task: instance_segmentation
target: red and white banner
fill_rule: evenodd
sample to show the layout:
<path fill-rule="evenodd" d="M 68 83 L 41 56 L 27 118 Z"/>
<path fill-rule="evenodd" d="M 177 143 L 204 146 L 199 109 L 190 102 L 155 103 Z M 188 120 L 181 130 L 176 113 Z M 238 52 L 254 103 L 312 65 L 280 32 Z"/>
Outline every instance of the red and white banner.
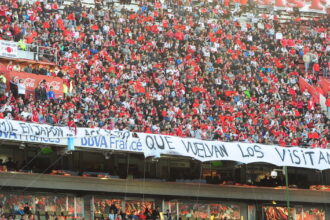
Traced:
<path fill-rule="evenodd" d="M 320 94 L 313 86 L 308 83 L 301 77 L 299 77 L 299 83 L 300 91 L 303 92 L 307 89 L 308 93 L 310 93 L 312 96 L 313 101 L 318 104 L 320 103 Z"/>
<path fill-rule="evenodd" d="M 330 80 L 326 78 L 322 77 L 321 78 L 320 76 L 319 81 L 318 83 L 324 92 L 325 95 L 330 94 Z"/>
<path fill-rule="evenodd" d="M 26 89 L 27 95 L 32 93 L 33 95 L 35 89 L 41 81 L 45 80 L 48 88 L 50 88 L 50 86 L 52 86 L 56 95 L 56 98 L 63 97 L 63 81 L 61 78 L 42 75 L 38 75 L 30 73 L 22 72 L 17 72 L 11 71 L 13 72 L 6 72 L 5 75 L 6 79 L 7 77 L 8 89 L 9 87 L 9 83 L 12 78 L 17 79 L 23 79 Z"/>
<path fill-rule="evenodd" d="M 255 0 L 255 3 L 259 6 L 268 6 L 273 5 L 275 10 L 286 10 L 294 8 L 298 8 L 302 12 L 310 12 L 325 13 L 329 13 L 330 9 L 330 1 L 328 0 Z M 243 2 L 247 2 L 245 1 L 243 0 Z"/>
<path fill-rule="evenodd" d="M 18 46 L 16 42 L 7 41 L 3 40 L 0 40 L 0 57 L 15 58 L 19 57 L 18 56 Z"/>

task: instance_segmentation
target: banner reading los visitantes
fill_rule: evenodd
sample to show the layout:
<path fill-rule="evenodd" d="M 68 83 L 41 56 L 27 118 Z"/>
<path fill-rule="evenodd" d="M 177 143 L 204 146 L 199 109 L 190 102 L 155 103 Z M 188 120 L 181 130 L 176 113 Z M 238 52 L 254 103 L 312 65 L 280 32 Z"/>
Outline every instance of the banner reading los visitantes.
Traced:
<path fill-rule="evenodd" d="M 206 141 L 190 138 L 183 138 L 172 136 L 142 133 L 134 133 L 127 131 L 120 131 L 99 129 L 83 128 L 72 129 L 68 127 L 62 127 L 23 122 L 19 121 L 0 119 L 0 139 L 24 142 L 27 143 L 38 143 L 67 146 L 69 137 L 74 139 L 74 145 L 79 148 L 93 148 L 105 150 L 114 150 L 144 153 L 145 157 L 164 155 L 172 155 L 189 157 L 203 162 L 221 160 L 230 160 L 248 164 L 257 162 L 270 163 L 279 166 L 287 166 L 316 169 L 321 170 L 330 169 L 330 150 L 326 149 L 307 149 L 296 147 L 286 148 L 273 145 L 265 145 L 253 143 Z"/>

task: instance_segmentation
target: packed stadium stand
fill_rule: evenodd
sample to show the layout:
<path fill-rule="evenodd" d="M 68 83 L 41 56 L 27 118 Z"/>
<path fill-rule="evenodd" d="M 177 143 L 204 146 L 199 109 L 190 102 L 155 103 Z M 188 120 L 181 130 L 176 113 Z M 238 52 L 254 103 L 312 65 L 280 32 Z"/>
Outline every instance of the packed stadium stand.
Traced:
<path fill-rule="evenodd" d="M 63 95 L 48 96 L 50 88 L 40 82 L 43 93 L 38 92 L 33 96 L 26 96 L 26 89 L 18 89 L 14 84 L 21 85 L 18 81 L 11 84 L 9 93 L 5 93 L 2 100 L 1 117 L 4 118 L 56 125 L 66 125 L 82 127 L 99 127 L 107 129 L 127 129 L 133 131 L 156 133 L 199 138 L 207 140 L 242 141 L 270 144 L 274 143 L 284 146 L 302 146 L 326 148 L 329 140 L 329 121 L 326 116 L 329 106 L 328 87 L 321 88 L 319 81 L 326 81 L 329 86 L 329 38 L 327 34 L 329 21 L 326 15 L 310 20 L 304 20 L 294 13 L 289 21 L 282 22 L 278 16 L 263 14 L 262 17 L 240 20 L 227 8 L 208 3 L 201 5 L 173 7 L 171 2 L 141 4 L 137 11 L 113 8 L 98 10 L 103 6 L 99 4 L 89 8 L 78 2 L 61 5 L 55 2 L 46 4 L 37 1 L 32 4 L 18 5 L 17 1 L 5 1 L 2 6 L 1 39 L 20 42 L 24 45 L 31 44 L 54 49 L 51 57 L 45 53 L 38 53 L 38 59 L 47 62 L 57 61 L 55 66 L 26 65 L 8 63 L 4 70 L 60 77 L 64 83 Z M 301 89 L 302 84 L 312 85 L 314 90 Z M 322 107 L 319 94 L 326 100 Z M 50 52 L 51 49 L 40 50 Z M 91 2 L 85 1 L 85 5 Z"/>
<path fill-rule="evenodd" d="M 328 1 L 311 1 L 311 10 L 305 11 L 308 1 L 286 1 L 291 4 L 288 10 L 279 10 L 267 1 L 196 1 L 66 0 L 0 0 L 0 219 L 168 219 L 186 220 L 259 219 L 275 220 L 286 219 L 330 219 L 330 170 L 295 168 L 291 167 L 284 169 L 265 163 L 244 164 L 233 161 L 209 161 L 204 163 L 190 158 L 165 155 L 149 158 L 141 153 L 85 148 L 69 152 L 61 146 L 50 143 L 38 143 L 36 134 L 31 142 L 14 140 L 8 141 L 11 134 L 4 131 L 6 123 L 17 122 L 66 127 L 76 135 L 79 128 L 102 129 L 109 131 L 128 131 L 137 137 L 139 133 L 171 136 L 209 141 L 252 143 L 290 148 L 299 147 L 313 153 L 330 148 L 330 22 Z M 330 152 L 324 159 L 330 166 Z M 289 200 L 293 203 L 291 210 Z"/>

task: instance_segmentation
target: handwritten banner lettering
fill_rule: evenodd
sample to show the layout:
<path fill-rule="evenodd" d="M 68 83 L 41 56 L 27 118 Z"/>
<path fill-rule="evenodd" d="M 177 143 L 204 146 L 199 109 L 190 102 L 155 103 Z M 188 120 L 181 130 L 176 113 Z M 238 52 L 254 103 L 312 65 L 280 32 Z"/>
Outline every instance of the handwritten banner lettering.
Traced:
<path fill-rule="evenodd" d="M 0 119 L 0 139 L 32 143 L 38 143 L 67 146 L 69 137 L 74 138 L 75 146 L 78 147 L 92 148 L 108 150 L 114 150 L 136 152 L 141 152 L 143 151 L 141 142 L 137 138 L 133 138 L 131 133 L 128 131 L 108 130 L 102 129 L 82 128 L 72 129 L 68 127 L 63 127 L 32 123 L 28 123 L 20 121 Z"/>
<path fill-rule="evenodd" d="M 270 163 L 279 166 L 286 166 L 317 169 L 320 170 L 330 169 L 330 150 L 326 149 L 307 149 L 296 147 L 286 148 L 273 145 L 265 145 L 253 143 L 228 142 L 212 141 L 205 141 L 196 139 L 152 134 L 137 133 L 143 146 L 143 151 L 146 157 L 151 156 L 155 156 L 163 154 L 190 157 L 203 162 L 207 161 L 226 160 L 235 161 L 248 164 L 249 163 Z"/>
<path fill-rule="evenodd" d="M 134 133 L 127 131 L 110 130 L 86 128 L 78 128 L 74 131 L 68 127 L 63 127 L 9 120 L 0 119 L 0 139 L 29 143 L 38 143 L 48 145 L 57 145 L 68 146 L 68 140 L 73 138 L 76 148 L 89 148 L 107 150 L 134 152 L 144 153 L 145 157 L 164 155 L 171 155 L 189 157 L 203 162 L 224 160 L 235 161 L 243 163 L 268 163 L 280 166 L 287 166 L 323 170 L 330 169 L 330 150 L 326 149 L 308 149 L 296 147 L 286 148 L 273 145 L 265 145 L 254 143 L 228 142 L 214 141 L 206 141 L 190 138 L 183 138 L 172 136 L 142 133 Z"/>

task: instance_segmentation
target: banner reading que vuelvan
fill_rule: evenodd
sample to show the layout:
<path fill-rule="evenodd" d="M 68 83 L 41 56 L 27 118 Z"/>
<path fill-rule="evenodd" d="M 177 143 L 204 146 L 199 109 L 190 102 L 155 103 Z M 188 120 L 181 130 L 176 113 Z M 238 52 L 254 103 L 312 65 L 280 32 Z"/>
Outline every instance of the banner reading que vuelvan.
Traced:
<path fill-rule="evenodd" d="M 112 131 L 96 128 L 82 128 L 72 129 L 68 127 L 63 127 L 9 120 L 0 119 L 0 139 L 24 142 L 27 143 L 38 143 L 67 146 L 68 144 L 68 137 L 74 138 L 75 147 L 86 148 L 93 148 L 105 150 L 114 150 L 144 153 L 145 157 L 164 155 L 172 155 L 188 157 L 204 162 L 211 161 L 229 160 L 244 163 L 270 163 L 279 166 L 286 166 L 316 169 L 321 170 L 330 169 L 330 150 L 326 149 L 307 149 L 296 147 L 285 148 L 274 145 L 265 145 L 254 143 L 207 141 L 191 138 L 183 138 L 172 136 L 142 133 L 134 133 L 127 131 Z"/>

